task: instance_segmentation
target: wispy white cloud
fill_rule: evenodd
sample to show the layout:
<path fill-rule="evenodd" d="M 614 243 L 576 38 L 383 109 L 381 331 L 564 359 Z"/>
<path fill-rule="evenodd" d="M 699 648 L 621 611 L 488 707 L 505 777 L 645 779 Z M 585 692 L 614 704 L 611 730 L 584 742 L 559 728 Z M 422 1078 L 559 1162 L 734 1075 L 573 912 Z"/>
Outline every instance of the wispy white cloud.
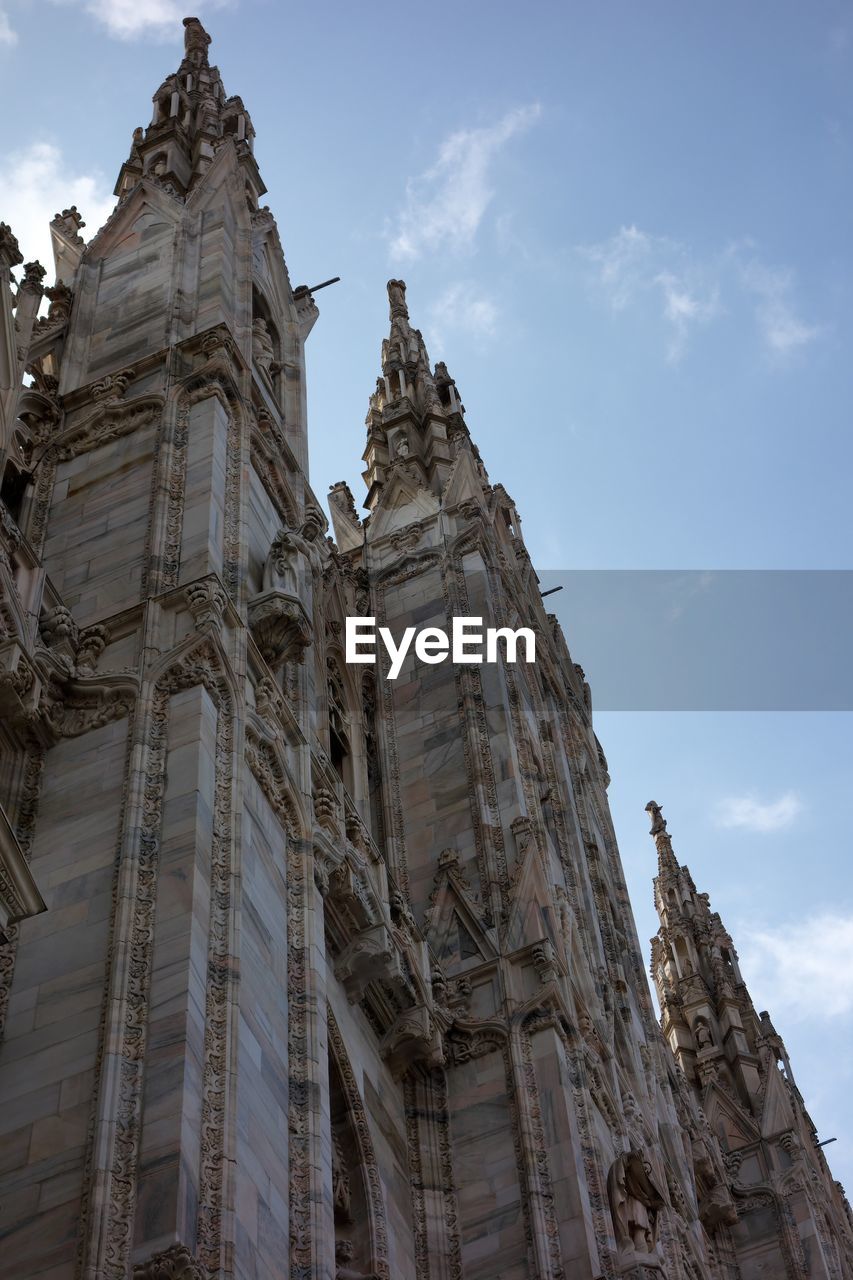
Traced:
<path fill-rule="evenodd" d="M 182 20 L 187 11 L 187 6 L 179 0 L 82 0 L 81 8 L 104 27 L 112 37 L 123 40 L 132 40 L 143 38 L 180 40 L 182 35 Z M 192 7 L 191 11 L 203 17 L 205 10 L 220 8 L 228 0 L 203 0 Z M 53 0 L 59 4 L 80 3 L 80 0 Z"/>
<path fill-rule="evenodd" d="M 797 316 L 793 300 L 793 279 L 790 270 L 769 267 L 754 259 L 741 264 L 741 275 L 744 286 L 756 299 L 755 316 L 764 343 L 771 352 L 782 357 L 816 340 L 821 334 L 821 327 L 807 324 Z"/>
<path fill-rule="evenodd" d="M 492 337 L 497 329 L 500 311 L 493 299 L 469 282 L 456 282 L 448 287 L 430 306 L 427 333 L 428 343 L 438 351 L 443 348 L 449 334 L 462 334 L 482 340 Z"/>
<path fill-rule="evenodd" d="M 18 39 L 17 34 L 12 27 L 8 14 L 4 10 L 0 9 L 0 46 L 5 46 L 10 47 L 15 45 Z"/>
<path fill-rule="evenodd" d="M 802 801 L 795 792 L 789 791 L 774 800 L 762 801 L 752 794 L 728 797 L 719 802 L 716 812 L 716 822 L 719 827 L 728 829 L 739 828 L 759 833 L 779 831 L 791 825 L 803 810 Z"/>
<path fill-rule="evenodd" d="M 41 140 L 8 155 L 0 166 L 0 211 L 16 236 L 26 261 L 37 258 L 48 270 L 48 281 L 53 279 L 49 223 L 57 212 L 73 204 L 77 205 L 87 224 L 87 233 L 94 233 L 105 221 L 114 204 L 109 185 L 103 174 L 95 170 L 85 173 L 77 172 L 69 165 L 56 145 Z"/>
<path fill-rule="evenodd" d="M 686 247 L 666 237 L 654 236 L 631 224 L 603 242 L 580 247 L 579 252 L 593 268 L 593 279 L 614 311 L 623 311 L 648 297 L 653 299 L 667 330 L 666 356 L 674 364 L 683 356 L 693 327 L 712 320 L 719 312 L 719 291 L 716 281 L 705 268 L 693 261 Z"/>
<path fill-rule="evenodd" d="M 619 230 L 615 235 L 600 243 L 579 247 L 580 254 L 593 266 L 597 281 L 610 305 L 617 311 L 623 310 L 633 303 L 653 276 L 649 269 L 655 239 L 632 224 Z"/>
<path fill-rule="evenodd" d="M 702 257 L 681 242 L 665 236 L 654 235 L 631 224 L 600 243 L 578 246 L 579 256 L 589 264 L 591 285 L 615 312 L 652 305 L 664 327 L 667 360 L 675 364 L 683 356 L 694 330 L 743 305 L 751 308 L 764 348 L 780 362 L 821 336 L 822 328 L 802 321 L 796 308 L 793 273 L 787 268 L 765 264 L 755 255 L 753 243 L 746 241 Z M 724 296 L 731 305 L 723 306 Z"/>
<path fill-rule="evenodd" d="M 391 258 L 401 261 L 415 260 L 425 253 L 445 246 L 457 252 L 471 248 L 486 211 L 494 197 L 491 169 L 498 153 L 511 139 L 527 131 L 542 113 L 538 103 L 514 108 L 492 126 L 457 130 L 441 143 L 436 161 L 424 174 L 408 180 L 405 203 L 389 233 Z"/>
<path fill-rule="evenodd" d="M 781 1028 L 785 1020 L 830 1019 L 849 1016 L 853 1011 L 853 914 L 823 912 L 769 929 L 752 927 L 742 922 L 738 931 L 741 968 L 755 1000 L 768 1009 Z"/>
<path fill-rule="evenodd" d="M 660 292 L 663 308 L 663 316 L 669 327 L 670 334 L 667 346 L 667 360 L 677 362 L 684 353 L 692 326 L 706 322 L 714 318 L 719 312 L 718 291 L 713 285 L 708 290 L 704 298 L 686 276 L 676 274 L 668 269 L 658 273 L 654 281 Z"/>

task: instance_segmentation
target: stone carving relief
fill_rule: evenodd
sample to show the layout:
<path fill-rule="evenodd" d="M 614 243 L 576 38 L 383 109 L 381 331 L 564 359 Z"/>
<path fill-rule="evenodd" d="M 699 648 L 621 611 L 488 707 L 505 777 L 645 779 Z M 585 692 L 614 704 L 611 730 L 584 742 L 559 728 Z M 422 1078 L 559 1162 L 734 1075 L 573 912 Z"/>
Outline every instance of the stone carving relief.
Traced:
<path fill-rule="evenodd" d="M 208 1280 L 204 1269 L 193 1256 L 188 1248 L 181 1244 L 175 1244 L 166 1249 L 154 1254 L 147 1262 L 134 1265 L 132 1274 L 133 1280 Z"/>

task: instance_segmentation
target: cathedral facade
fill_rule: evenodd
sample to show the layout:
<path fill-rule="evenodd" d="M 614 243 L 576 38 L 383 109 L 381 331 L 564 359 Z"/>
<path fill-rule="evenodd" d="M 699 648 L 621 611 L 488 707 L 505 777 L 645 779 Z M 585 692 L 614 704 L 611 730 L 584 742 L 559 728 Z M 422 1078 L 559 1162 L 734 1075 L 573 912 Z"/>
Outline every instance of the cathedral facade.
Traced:
<path fill-rule="evenodd" d="M 510 494 L 489 478 L 447 366 L 431 366 L 400 281 L 389 281 L 390 327 L 367 417 L 364 519 L 344 483 L 329 492 L 333 533 L 309 484 L 304 347 L 319 311 L 309 288 L 292 286 L 253 150 L 254 129 L 242 99 L 226 95 L 200 22 L 186 19 L 184 60 L 156 91 L 151 125 L 135 131 L 108 222 L 85 245 L 75 207 L 54 218 L 55 283 L 38 263 L 23 264 L 12 229 L 0 224 L 0 1131 L 0 1274 L 24 1280 L 852 1280 L 853 1224 L 842 1188 L 832 1179 L 779 1035 L 743 985 L 732 940 L 675 855 L 659 805 L 648 805 L 658 864 L 652 970 L 663 1018 L 656 1017 L 607 804 L 608 766 L 592 727 L 590 690 L 542 599 Z M 345 662 L 346 618 L 370 618 L 399 635 L 407 626 L 449 628 L 460 615 L 536 634 L 536 663 L 406 663 L 395 680 L 381 650 L 376 666 Z"/>

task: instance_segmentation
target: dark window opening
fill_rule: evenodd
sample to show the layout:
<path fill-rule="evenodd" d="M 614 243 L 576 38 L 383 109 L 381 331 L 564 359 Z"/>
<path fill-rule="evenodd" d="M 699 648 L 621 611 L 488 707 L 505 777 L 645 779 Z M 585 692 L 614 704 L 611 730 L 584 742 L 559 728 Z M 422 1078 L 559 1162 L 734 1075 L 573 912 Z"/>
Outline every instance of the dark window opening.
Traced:
<path fill-rule="evenodd" d="M 25 495 L 30 478 L 29 473 L 22 471 L 11 462 L 7 462 L 0 491 L 0 498 L 15 521 L 19 522 Z"/>

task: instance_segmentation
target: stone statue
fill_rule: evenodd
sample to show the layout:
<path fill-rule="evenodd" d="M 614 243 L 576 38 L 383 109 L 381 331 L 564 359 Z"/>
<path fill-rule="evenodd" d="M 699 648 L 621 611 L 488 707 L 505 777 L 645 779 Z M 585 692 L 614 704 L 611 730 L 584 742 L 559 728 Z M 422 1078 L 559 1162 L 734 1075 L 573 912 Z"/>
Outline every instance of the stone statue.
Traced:
<path fill-rule="evenodd" d="M 706 1022 L 702 1019 L 698 1019 L 695 1028 L 695 1036 L 699 1052 L 709 1049 L 713 1046 L 713 1041 L 710 1030 Z"/>
<path fill-rule="evenodd" d="M 357 1270 L 350 1266 L 354 1253 L 354 1247 L 352 1241 L 345 1239 L 338 1239 L 335 1246 L 335 1259 L 336 1263 L 335 1280 L 378 1280 L 374 1273 L 367 1273 Z"/>
<path fill-rule="evenodd" d="M 252 329 L 252 353 L 254 362 L 267 376 L 271 376 L 275 358 L 275 354 L 272 340 L 266 320 L 262 317 L 256 317 L 253 322 Z"/>
<path fill-rule="evenodd" d="M 263 579 L 263 591 L 279 591 L 289 595 L 300 596 L 308 585 L 315 583 L 321 572 L 323 553 L 322 531 L 323 523 L 321 513 L 315 507 L 308 507 L 300 529 L 281 529 L 272 543 L 264 568 Z"/>
<path fill-rule="evenodd" d="M 608 1196 L 615 1229 L 618 1249 L 621 1254 L 656 1254 L 656 1233 L 658 1212 L 666 1204 L 666 1197 L 658 1185 L 650 1162 L 641 1151 L 635 1149 L 621 1155 L 615 1161 L 608 1176 Z"/>
<path fill-rule="evenodd" d="M 667 824 L 662 814 L 661 806 L 651 800 L 645 807 L 650 816 L 652 824 L 650 830 L 650 834 L 654 836 L 666 831 Z"/>

